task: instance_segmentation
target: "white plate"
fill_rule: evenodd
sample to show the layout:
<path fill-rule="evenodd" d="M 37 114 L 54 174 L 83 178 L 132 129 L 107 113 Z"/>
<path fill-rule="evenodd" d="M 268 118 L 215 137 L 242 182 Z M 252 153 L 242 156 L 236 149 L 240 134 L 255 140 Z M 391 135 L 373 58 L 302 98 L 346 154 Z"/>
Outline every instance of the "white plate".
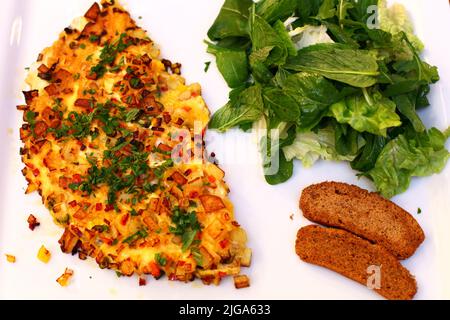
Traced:
<path fill-rule="evenodd" d="M 198 281 L 186 284 L 174 282 L 149 280 L 146 287 L 138 287 L 137 278 L 117 278 L 114 272 L 99 269 L 93 260 L 81 261 L 76 257 L 61 253 L 57 242 L 62 230 L 54 225 L 47 210 L 42 206 L 38 195 L 24 196 L 25 182 L 20 172 L 22 166 L 19 156 L 19 139 L 20 113 L 14 110 L 16 105 L 23 103 L 25 68 L 35 60 L 40 50 L 52 43 L 72 19 L 83 14 L 93 0 L 22 0 L 3 0 L 0 15 L 0 91 L 1 95 L 0 124 L 1 153 L 0 164 L 0 298 L 117 299 L 315 299 L 379 299 L 378 295 L 355 283 L 327 270 L 300 262 L 294 251 L 294 242 L 298 228 L 309 223 L 302 217 L 297 205 L 301 189 L 312 183 L 327 180 L 344 181 L 372 188 L 369 181 L 357 179 L 347 164 L 322 162 L 310 169 L 303 169 L 299 163 L 295 163 L 295 174 L 289 182 L 273 188 L 265 183 L 259 166 L 251 163 L 240 165 L 228 159 L 239 144 L 243 154 L 251 156 L 258 154 L 249 135 L 235 131 L 222 135 L 208 132 L 209 150 L 216 152 L 227 175 L 238 220 L 248 232 L 250 245 L 254 252 L 252 267 L 244 271 L 251 276 L 251 288 L 235 291 L 231 279 L 226 280 L 219 286 L 204 286 Z M 183 72 L 188 81 L 202 83 L 204 96 L 211 110 L 215 111 L 226 102 L 228 90 L 213 62 L 208 73 L 204 73 L 204 62 L 214 60 L 205 51 L 204 38 L 221 5 L 222 0 L 151 0 L 122 0 L 140 25 L 149 30 L 151 37 L 162 47 L 162 55 L 170 60 L 183 62 Z M 450 260 L 450 219 L 448 213 L 450 206 L 450 164 L 441 175 L 414 180 L 408 192 L 395 198 L 395 202 L 402 206 L 416 217 L 425 231 L 427 238 L 415 255 L 403 264 L 416 276 L 419 288 L 417 299 L 450 298 L 450 277 L 447 270 Z M 432 106 L 422 113 L 426 123 L 442 129 L 450 126 L 450 65 L 448 43 L 448 33 L 450 29 L 450 16 L 448 0 L 404 0 L 413 16 L 418 34 L 426 44 L 425 59 L 439 67 L 442 80 L 433 87 L 430 99 Z M 64 271 L 66 266 L 76 271 L 71 285 L 62 289 L 54 280 Z M 52 259 L 46 266 L 36 259 L 37 250 L 43 244 L 52 251 Z M 41 226 L 31 233 L 25 220 L 31 212 L 41 221 Z M 4 256 L 7 252 L 18 256 L 15 264 L 7 263 Z M 423 210 L 421 215 L 416 214 L 419 207 Z"/>

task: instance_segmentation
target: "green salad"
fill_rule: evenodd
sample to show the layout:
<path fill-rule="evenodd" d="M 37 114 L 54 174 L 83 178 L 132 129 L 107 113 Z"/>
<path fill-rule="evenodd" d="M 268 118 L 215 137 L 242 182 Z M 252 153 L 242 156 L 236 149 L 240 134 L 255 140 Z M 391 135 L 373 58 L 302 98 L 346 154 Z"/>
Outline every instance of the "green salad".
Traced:
<path fill-rule="evenodd" d="M 306 168 L 319 160 L 348 161 L 353 169 L 373 181 L 378 191 L 388 198 L 407 190 L 412 177 L 433 175 L 443 170 L 450 155 L 445 146 L 450 130 L 442 132 L 435 128 L 427 129 L 418 114 L 418 110 L 430 106 L 427 97 L 431 85 L 439 80 L 438 70 L 421 59 L 422 43 L 414 34 L 412 25 L 403 6 L 399 5 L 387 7 L 385 1 L 371 0 L 263 0 L 256 2 L 249 0 L 226 0 L 208 34 L 208 52 L 215 55 L 217 66 L 231 90 L 228 103 L 213 115 L 208 127 L 224 132 L 235 126 L 246 131 L 255 128 L 280 130 L 276 146 L 283 151 L 276 154 L 279 167 L 277 174 L 266 174 L 266 181 L 271 184 L 283 183 L 292 176 L 294 159 L 299 159 Z M 265 167 L 269 167 L 274 158 L 271 151 L 274 147 L 269 134 L 260 141 Z"/>

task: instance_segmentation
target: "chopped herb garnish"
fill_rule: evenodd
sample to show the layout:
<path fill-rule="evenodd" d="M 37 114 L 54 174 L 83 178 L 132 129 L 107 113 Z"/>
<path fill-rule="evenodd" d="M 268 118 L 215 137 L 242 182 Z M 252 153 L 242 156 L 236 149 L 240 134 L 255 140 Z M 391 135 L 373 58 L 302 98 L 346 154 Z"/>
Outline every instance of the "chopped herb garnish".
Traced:
<path fill-rule="evenodd" d="M 127 35 L 124 33 L 120 35 L 120 36 L 117 42 L 113 44 L 107 43 L 103 48 L 100 55 L 100 59 L 99 63 L 95 66 L 91 68 L 91 73 L 97 75 L 97 79 L 103 77 L 107 70 L 106 66 L 112 66 L 114 63 L 118 54 L 122 52 L 128 48 L 129 44 L 125 43 L 124 39 Z"/>
<path fill-rule="evenodd" d="M 133 208 L 130 212 L 130 215 L 133 216 L 138 216 L 138 215 L 137 211 Z"/>
<path fill-rule="evenodd" d="M 156 176 L 157 177 L 161 179 L 163 176 L 165 172 L 168 168 L 173 166 L 173 161 L 174 160 L 170 159 L 168 160 L 167 160 L 159 166 L 155 168 L 154 169 L 153 171 Z"/>
<path fill-rule="evenodd" d="M 193 245 L 191 248 L 191 251 L 192 255 L 198 266 L 202 266 L 203 264 L 203 257 L 198 247 Z"/>
<path fill-rule="evenodd" d="M 92 35 L 89 37 L 89 41 L 91 42 L 95 42 L 98 41 L 100 37 L 96 35 Z"/>
<path fill-rule="evenodd" d="M 156 253 L 155 255 L 155 259 L 156 263 L 160 265 L 161 266 L 165 266 L 167 262 L 167 259 L 162 256 L 161 255 L 160 253 Z"/>
<path fill-rule="evenodd" d="M 135 120 L 138 116 L 140 112 L 140 109 L 134 108 L 132 109 L 130 109 L 123 113 L 122 114 L 122 119 L 126 122 L 131 122 Z"/>
<path fill-rule="evenodd" d="M 79 189 L 80 184 L 78 183 L 71 183 L 67 186 L 72 190 L 75 191 Z"/>
<path fill-rule="evenodd" d="M 204 72 L 206 73 L 208 71 L 211 64 L 211 61 L 207 61 L 206 63 L 205 61 L 205 65 Z"/>
<path fill-rule="evenodd" d="M 191 212 L 189 213 L 184 210 L 180 208 L 176 207 L 172 212 L 172 217 L 171 215 L 172 223 L 176 226 L 170 226 L 169 231 L 174 234 L 181 236 L 183 245 L 181 250 L 185 251 L 188 250 L 193 243 L 197 235 L 201 230 L 201 226 L 198 221 L 197 216 L 195 212 Z"/>
<path fill-rule="evenodd" d="M 134 234 L 128 237 L 121 242 L 126 243 L 130 245 L 132 244 L 139 239 L 141 239 L 147 237 L 148 234 L 147 231 L 143 230 L 139 230 Z"/>
<path fill-rule="evenodd" d="M 79 47 L 82 49 L 85 49 L 86 47 L 86 46 L 83 42 L 82 45 L 81 43 Z"/>
<path fill-rule="evenodd" d="M 129 82 L 130 82 L 130 84 L 131 88 L 136 89 L 138 89 L 143 86 L 142 82 L 141 81 L 139 78 L 131 78 Z"/>
<path fill-rule="evenodd" d="M 422 209 L 419 207 L 417 211 L 417 214 L 421 214 L 422 213 Z"/>

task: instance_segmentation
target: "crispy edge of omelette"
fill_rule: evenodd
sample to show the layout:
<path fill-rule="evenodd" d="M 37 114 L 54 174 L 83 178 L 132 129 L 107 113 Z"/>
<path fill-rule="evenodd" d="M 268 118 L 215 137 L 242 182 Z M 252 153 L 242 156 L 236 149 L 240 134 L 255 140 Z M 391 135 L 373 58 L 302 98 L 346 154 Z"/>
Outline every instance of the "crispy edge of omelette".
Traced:
<path fill-rule="evenodd" d="M 167 201 L 149 201 L 145 209 L 135 210 L 137 216 L 103 203 L 90 203 L 91 196 L 77 190 L 68 190 L 93 173 L 88 171 L 74 174 L 69 168 L 59 177 L 58 188 L 63 183 L 64 192 L 59 193 L 59 211 L 64 213 L 75 206 L 76 213 L 68 214 L 69 220 L 57 219 L 54 196 L 49 200 L 48 189 L 54 188 L 55 181 L 48 180 L 58 168 L 58 160 L 67 144 L 78 145 L 75 156 L 82 154 L 83 149 L 90 148 L 95 137 L 76 137 L 72 130 L 78 122 L 63 118 L 65 113 L 74 112 L 81 117 L 95 113 L 106 91 L 117 93 L 116 86 L 127 91 L 111 98 L 126 105 L 126 110 L 137 110 L 151 117 L 149 128 L 157 135 L 151 142 L 159 141 L 157 148 L 167 152 L 172 149 L 171 142 L 157 134 L 171 125 L 176 125 L 192 132 L 192 126 L 198 114 L 205 123 L 209 118 L 209 113 L 200 94 L 200 85 L 186 86 L 180 75 L 181 64 L 174 64 L 167 60 L 159 60 L 159 51 L 121 6 L 113 2 L 103 1 L 102 6 L 95 3 L 75 25 L 65 29 L 53 46 L 46 49 L 39 55 L 36 70 L 31 71 L 27 81 L 33 89 L 24 93 L 27 105 L 17 106 L 24 114 L 25 123 L 20 131 L 24 146 L 21 150 L 22 160 L 26 164 L 23 173 L 29 184 L 27 193 L 38 191 L 57 222 L 66 229 L 59 241 L 63 252 L 77 254 L 82 259 L 93 256 L 101 268 L 110 268 L 128 276 L 135 274 L 151 274 L 157 279 L 166 273 L 171 280 L 189 281 L 198 276 L 206 283 L 219 283 L 222 278 L 228 275 L 238 275 L 242 266 L 250 266 L 251 250 L 246 247 L 246 234 L 233 218 L 231 202 L 227 198 L 228 188 L 223 180 L 225 173 L 213 163 L 201 163 L 185 167 L 176 165 L 163 173 L 164 187 L 177 185 L 178 191 L 172 193 L 180 194 L 192 181 L 204 184 L 195 193 L 195 199 L 188 199 L 187 203 L 194 202 L 198 209 L 194 210 L 200 223 L 209 222 L 196 234 L 197 250 L 179 250 L 183 235 L 175 235 L 170 231 L 173 226 L 174 209 L 167 205 Z M 177 257 L 165 252 L 148 249 L 153 245 L 158 245 L 163 240 L 177 251 Z M 145 226 L 145 231 L 127 230 L 123 236 L 116 226 L 118 220 L 120 224 L 131 224 Z M 93 120 L 94 126 L 101 138 L 109 120 L 118 118 L 116 114 L 105 120 Z M 95 211 L 100 211 L 93 216 L 108 216 L 106 228 L 88 224 Z M 159 236 L 151 228 L 155 221 L 157 226 L 166 223 L 167 237 Z M 77 61 L 77 54 L 82 49 L 91 53 L 81 65 L 70 63 Z M 105 236 L 105 228 L 122 236 L 120 244 Z M 74 126 L 62 133 L 71 136 L 66 143 L 58 135 L 67 122 Z M 67 110 L 62 113 L 48 106 L 52 99 L 57 105 L 66 105 Z M 148 65 L 151 74 L 157 75 L 156 79 L 140 73 L 140 65 Z M 196 170 L 206 174 L 189 180 L 187 172 Z M 128 56 L 142 45 L 148 50 L 145 54 Z M 111 80 L 118 78 L 118 72 L 124 79 L 111 85 Z M 76 88 L 77 83 L 88 84 L 88 89 Z M 186 202 L 185 198 L 177 200 L 177 207 Z M 102 101 L 112 110 L 116 104 Z M 52 151 L 55 146 L 63 146 L 56 154 Z M 202 267 L 198 262 L 193 255 L 201 256 Z M 147 132 L 146 128 L 140 128 L 137 135 Z M 184 101 L 182 106 L 177 105 L 174 99 Z M 97 191 L 104 190 L 106 186 L 95 186 Z M 107 137 L 117 144 L 119 138 Z M 155 235 L 149 245 L 148 235 Z M 125 123 L 127 130 L 136 128 Z M 168 218 L 172 218 L 172 225 L 167 226 Z M 201 104 L 201 110 L 196 110 L 195 106 Z M 66 197 L 75 194 L 75 200 Z M 108 54 L 116 49 L 112 58 Z M 86 89 L 91 96 L 85 98 Z M 157 95 L 152 92 L 157 87 Z M 166 218 L 158 220 L 162 214 Z M 124 50 L 118 49 L 121 44 Z M 216 191 L 210 185 L 215 185 Z"/>

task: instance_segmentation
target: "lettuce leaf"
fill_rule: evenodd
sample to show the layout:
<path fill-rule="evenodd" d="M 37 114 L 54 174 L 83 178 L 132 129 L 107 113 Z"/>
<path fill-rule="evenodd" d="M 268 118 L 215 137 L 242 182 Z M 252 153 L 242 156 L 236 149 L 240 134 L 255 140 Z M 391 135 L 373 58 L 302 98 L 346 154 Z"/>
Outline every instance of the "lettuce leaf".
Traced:
<path fill-rule="evenodd" d="M 377 160 L 374 168 L 370 170 L 367 174 L 374 182 L 377 188 L 383 196 L 390 198 L 407 190 L 410 184 L 412 177 L 420 177 L 427 176 L 441 172 L 444 168 L 450 156 L 450 153 L 445 148 L 445 142 L 448 137 L 437 129 L 433 128 L 426 132 L 412 134 L 408 133 L 400 135 L 396 138 L 388 143 L 382 151 Z"/>
<path fill-rule="evenodd" d="M 393 36 L 401 32 L 405 32 L 409 40 L 414 46 L 419 53 L 424 50 L 424 46 L 420 39 L 414 34 L 414 28 L 408 13 L 406 9 L 403 5 L 396 3 L 389 7 L 388 8 L 386 0 L 379 0 L 378 7 L 378 17 L 381 30 L 391 33 Z"/>
<path fill-rule="evenodd" d="M 349 124 L 351 127 L 360 132 L 368 132 L 377 135 L 386 136 L 388 128 L 400 126 L 402 123 L 399 116 L 396 112 L 396 106 L 394 102 L 384 97 L 377 91 L 372 97 L 360 95 L 355 95 L 347 97 L 343 100 L 330 106 L 330 113 L 340 124 Z"/>
<path fill-rule="evenodd" d="M 338 161 L 342 160 L 351 161 L 355 159 L 356 155 L 351 155 L 351 154 L 344 156 L 339 154 L 336 149 L 335 140 L 335 130 L 331 125 L 322 129 L 317 130 L 317 132 L 313 132 L 297 133 L 296 137 L 293 143 L 289 146 L 284 147 L 283 150 L 285 156 L 288 161 L 296 158 L 302 161 L 303 167 L 311 167 L 314 163 L 320 159 L 325 160 L 331 160 Z M 360 141 L 361 145 L 362 141 Z"/>
<path fill-rule="evenodd" d="M 324 25 L 319 26 L 305 25 L 305 26 L 297 28 L 289 32 L 296 49 L 299 50 L 306 47 L 317 44 L 322 43 L 334 43 L 334 42 L 327 33 L 327 27 Z"/>

